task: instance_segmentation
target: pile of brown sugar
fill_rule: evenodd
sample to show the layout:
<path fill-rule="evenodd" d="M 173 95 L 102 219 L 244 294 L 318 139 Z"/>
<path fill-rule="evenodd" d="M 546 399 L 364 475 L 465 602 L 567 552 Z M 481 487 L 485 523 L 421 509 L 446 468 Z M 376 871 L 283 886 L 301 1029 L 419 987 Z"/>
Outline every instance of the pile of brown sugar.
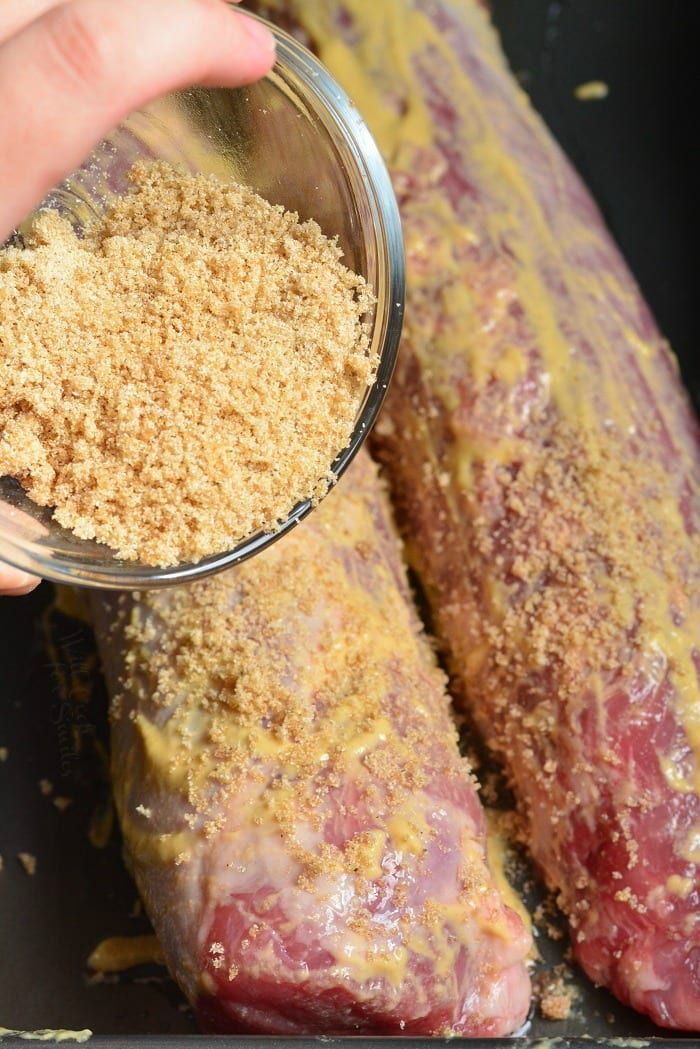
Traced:
<path fill-rule="evenodd" d="M 239 185 L 225 184 L 211 177 L 186 175 L 162 163 L 136 166 L 131 173 L 132 187 L 82 239 L 54 211 L 41 212 L 24 247 L 0 251 L 0 475 L 16 476 L 35 503 L 53 507 L 56 521 L 79 536 L 109 544 L 118 556 L 164 567 L 227 550 L 259 530 L 272 530 L 287 517 L 296 501 L 321 495 L 331 477 L 329 467 L 350 438 L 358 408 L 376 367 L 364 318 L 374 298 L 365 281 L 341 264 L 341 251 L 312 221 L 304 222 Z"/>

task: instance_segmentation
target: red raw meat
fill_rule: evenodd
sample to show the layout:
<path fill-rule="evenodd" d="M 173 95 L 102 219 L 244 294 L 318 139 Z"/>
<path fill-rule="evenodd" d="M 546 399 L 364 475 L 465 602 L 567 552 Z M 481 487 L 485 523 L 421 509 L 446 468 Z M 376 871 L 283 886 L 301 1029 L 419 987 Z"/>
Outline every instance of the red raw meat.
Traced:
<path fill-rule="evenodd" d="M 519 917 L 502 903 L 486 863 L 484 817 L 467 765 L 459 754 L 444 683 L 408 595 L 399 544 L 372 463 L 361 454 L 341 487 L 295 532 L 256 559 L 206 583 L 115 600 L 99 598 L 98 635 L 114 700 L 112 750 L 114 792 L 129 863 L 171 969 L 209 1031 L 275 1034 L 436 1034 L 497 1035 L 511 1032 L 523 1022 L 529 1005 L 529 981 L 524 963 L 531 941 Z"/>
<path fill-rule="evenodd" d="M 383 3 L 284 2 L 365 114 L 380 139 L 400 196 L 410 269 L 405 338 L 387 408 L 376 430 L 376 446 L 385 464 L 413 563 L 427 595 L 457 689 L 492 747 L 504 758 L 528 824 L 531 850 L 569 918 L 576 957 L 590 976 L 663 1026 L 700 1029 L 700 701 L 698 683 L 700 464 L 697 428 L 669 351 L 584 187 L 512 79 L 484 13 L 473 0 L 387 0 Z"/>

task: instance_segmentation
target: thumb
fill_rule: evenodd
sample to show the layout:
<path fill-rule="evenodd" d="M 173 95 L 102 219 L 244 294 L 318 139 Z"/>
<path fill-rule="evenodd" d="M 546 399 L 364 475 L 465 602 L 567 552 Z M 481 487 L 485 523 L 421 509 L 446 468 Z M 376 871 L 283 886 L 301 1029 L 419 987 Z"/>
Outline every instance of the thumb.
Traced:
<path fill-rule="evenodd" d="M 50 9 L 0 45 L 0 243 L 52 187 L 78 166 L 96 143 L 131 111 L 162 94 L 195 83 L 207 86 L 240 86 L 265 76 L 274 63 L 274 40 L 271 33 L 252 17 L 235 11 L 221 0 L 147 0 L 75 0 Z"/>

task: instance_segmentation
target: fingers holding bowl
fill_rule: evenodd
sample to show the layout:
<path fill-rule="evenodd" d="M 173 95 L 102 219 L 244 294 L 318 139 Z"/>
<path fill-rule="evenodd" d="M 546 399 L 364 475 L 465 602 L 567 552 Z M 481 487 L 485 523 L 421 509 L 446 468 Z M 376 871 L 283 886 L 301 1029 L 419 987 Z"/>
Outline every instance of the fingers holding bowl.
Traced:
<path fill-rule="evenodd" d="M 0 243 L 51 188 L 78 166 L 97 142 L 126 115 L 161 94 L 194 84 L 206 86 L 241 86 L 263 77 L 274 64 L 274 38 L 263 25 L 219 0 L 124 0 L 115 5 L 109 0 L 80 0 L 48 6 L 40 0 L 33 0 L 30 10 L 41 13 L 0 42 Z M 5 25 L 16 24 L 19 6 L 13 3 Z M 0 18 L 0 40 L 4 24 Z"/>

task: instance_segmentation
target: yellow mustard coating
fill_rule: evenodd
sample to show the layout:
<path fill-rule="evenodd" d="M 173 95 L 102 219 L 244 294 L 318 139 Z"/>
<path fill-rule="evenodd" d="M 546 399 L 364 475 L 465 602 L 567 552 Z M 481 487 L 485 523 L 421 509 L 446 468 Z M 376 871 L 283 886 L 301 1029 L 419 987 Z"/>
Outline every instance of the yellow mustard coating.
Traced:
<path fill-rule="evenodd" d="M 93 1032 L 89 1029 L 76 1030 L 64 1029 L 49 1029 L 23 1030 L 9 1029 L 0 1025 L 0 1039 L 9 1038 L 31 1041 L 59 1043 L 69 1042 L 86 1043 L 92 1036 Z"/>
<path fill-rule="evenodd" d="M 636 629 L 639 648 L 660 655 L 673 683 L 675 707 L 695 757 L 692 774 L 666 765 L 668 784 L 679 791 L 700 791 L 700 706 L 697 674 L 693 659 L 700 622 L 700 603 L 682 578 L 684 569 L 700 560 L 698 532 L 687 529 L 678 509 L 679 489 L 654 462 L 623 460 L 625 444 L 639 422 L 637 407 L 646 387 L 653 392 L 670 351 L 664 341 L 648 337 L 628 314 L 636 308 L 631 291 L 610 265 L 593 272 L 575 260 L 597 236 L 574 214 L 567 216 L 566 237 L 575 248 L 569 255 L 545 218 L 530 182 L 504 144 L 503 129 L 513 122 L 513 93 L 491 99 L 487 118 L 479 89 L 462 64 L 448 33 L 436 27 L 429 2 L 386 0 L 380 5 L 344 0 L 345 24 L 338 23 L 338 5 L 328 0 L 286 0 L 282 5 L 305 30 L 312 44 L 364 114 L 401 189 L 403 171 L 411 172 L 438 142 L 422 74 L 429 65 L 440 70 L 440 86 L 458 115 L 459 132 L 450 143 L 456 165 L 479 173 L 479 185 L 489 185 L 488 220 L 492 240 L 506 244 L 518 264 L 506 274 L 536 347 L 541 411 L 553 404 L 567 434 L 576 433 L 576 452 L 594 473 L 604 464 L 608 478 L 643 491 L 640 528 L 660 531 L 663 549 L 675 554 L 659 560 L 643 550 L 630 552 L 635 570 L 596 581 L 614 607 L 620 629 Z M 473 275 L 458 247 L 479 242 L 480 235 L 444 193 L 419 194 L 407 201 L 404 211 L 408 268 L 406 335 L 434 399 L 449 412 L 459 407 L 455 367 L 455 345 L 470 384 L 481 390 L 494 378 L 513 393 L 499 405 L 501 430 L 497 439 L 466 433 L 457 440 L 447 462 L 434 457 L 426 420 L 411 420 L 417 436 L 425 428 L 425 449 L 434 475 L 450 471 L 443 493 L 450 515 L 459 519 L 461 501 L 469 499 L 481 466 L 507 466 L 532 451 L 518 436 L 517 388 L 529 366 L 518 348 L 489 339 L 489 332 L 510 303 L 506 283 L 483 317 L 468 288 Z M 597 353 L 595 371 L 566 333 L 543 278 L 543 260 L 571 292 L 576 311 L 569 323 L 593 346 L 606 344 L 605 327 L 611 312 L 639 372 L 631 389 L 626 379 L 631 369 L 612 354 Z M 468 2 L 469 26 L 482 62 L 502 66 L 495 33 L 480 5 Z M 518 88 L 517 119 L 534 140 L 544 141 L 548 133 Z M 697 491 L 698 476 L 692 444 L 676 440 L 674 452 Z M 673 414 L 685 407 L 680 403 L 659 404 L 658 439 L 674 431 Z M 492 612 L 503 617 L 509 600 L 509 589 L 493 583 Z M 559 180 L 559 170 L 553 165 L 548 177 Z M 563 196 L 571 189 L 557 185 Z"/>
<path fill-rule="evenodd" d="M 125 971 L 135 966 L 151 963 L 164 964 L 163 953 L 157 938 L 151 934 L 119 937 L 110 937 L 103 940 L 94 948 L 87 960 L 88 967 L 97 972 L 108 973 Z"/>
<path fill-rule="evenodd" d="M 138 884 L 171 968 L 191 995 L 212 976 L 182 967 L 166 899 L 182 899 L 213 850 L 233 858 L 207 875 L 206 907 L 213 909 L 236 892 L 238 871 L 261 862 L 286 901 L 292 888 L 320 899 L 342 887 L 346 914 L 321 942 L 337 962 L 327 980 L 353 980 L 371 997 L 379 980 L 390 996 L 427 993 L 410 965 L 411 953 L 430 958 L 439 983 L 430 993 L 454 994 L 455 963 L 462 948 L 477 952 L 477 979 L 494 980 L 500 955 L 511 964 L 526 956 L 530 938 L 507 917 L 487 863 L 483 829 L 468 767 L 459 754 L 444 681 L 409 600 L 398 543 L 372 463 L 362 455 L 342 485 L 284 542 L 230 573 L 192 587 L 138 595 L 121 608 L 124 653 L 109 670 L 120 643 L 104 638 L 108 678 L 122 677 L 122 691 L 113 702 L 113 775 L 116 806 Z M 373 882 L 395 898 L 381 925 L 375 924 L 370 905 Z M 455 880 L 434 899 L 430 892 L 436 864 L 456 862 Z M 251 962 L 214 956 L 218 967 L 246 964 L 249 975 L 280 962 L 262 952 Z M 289 904 L 288 930 L 305 917 L 307 905 Z M 445 797 L 430 794 L 435 782 L 444 784 Z M 462 792 L 463 803 L 451 801 L 452 791 Z"/>

